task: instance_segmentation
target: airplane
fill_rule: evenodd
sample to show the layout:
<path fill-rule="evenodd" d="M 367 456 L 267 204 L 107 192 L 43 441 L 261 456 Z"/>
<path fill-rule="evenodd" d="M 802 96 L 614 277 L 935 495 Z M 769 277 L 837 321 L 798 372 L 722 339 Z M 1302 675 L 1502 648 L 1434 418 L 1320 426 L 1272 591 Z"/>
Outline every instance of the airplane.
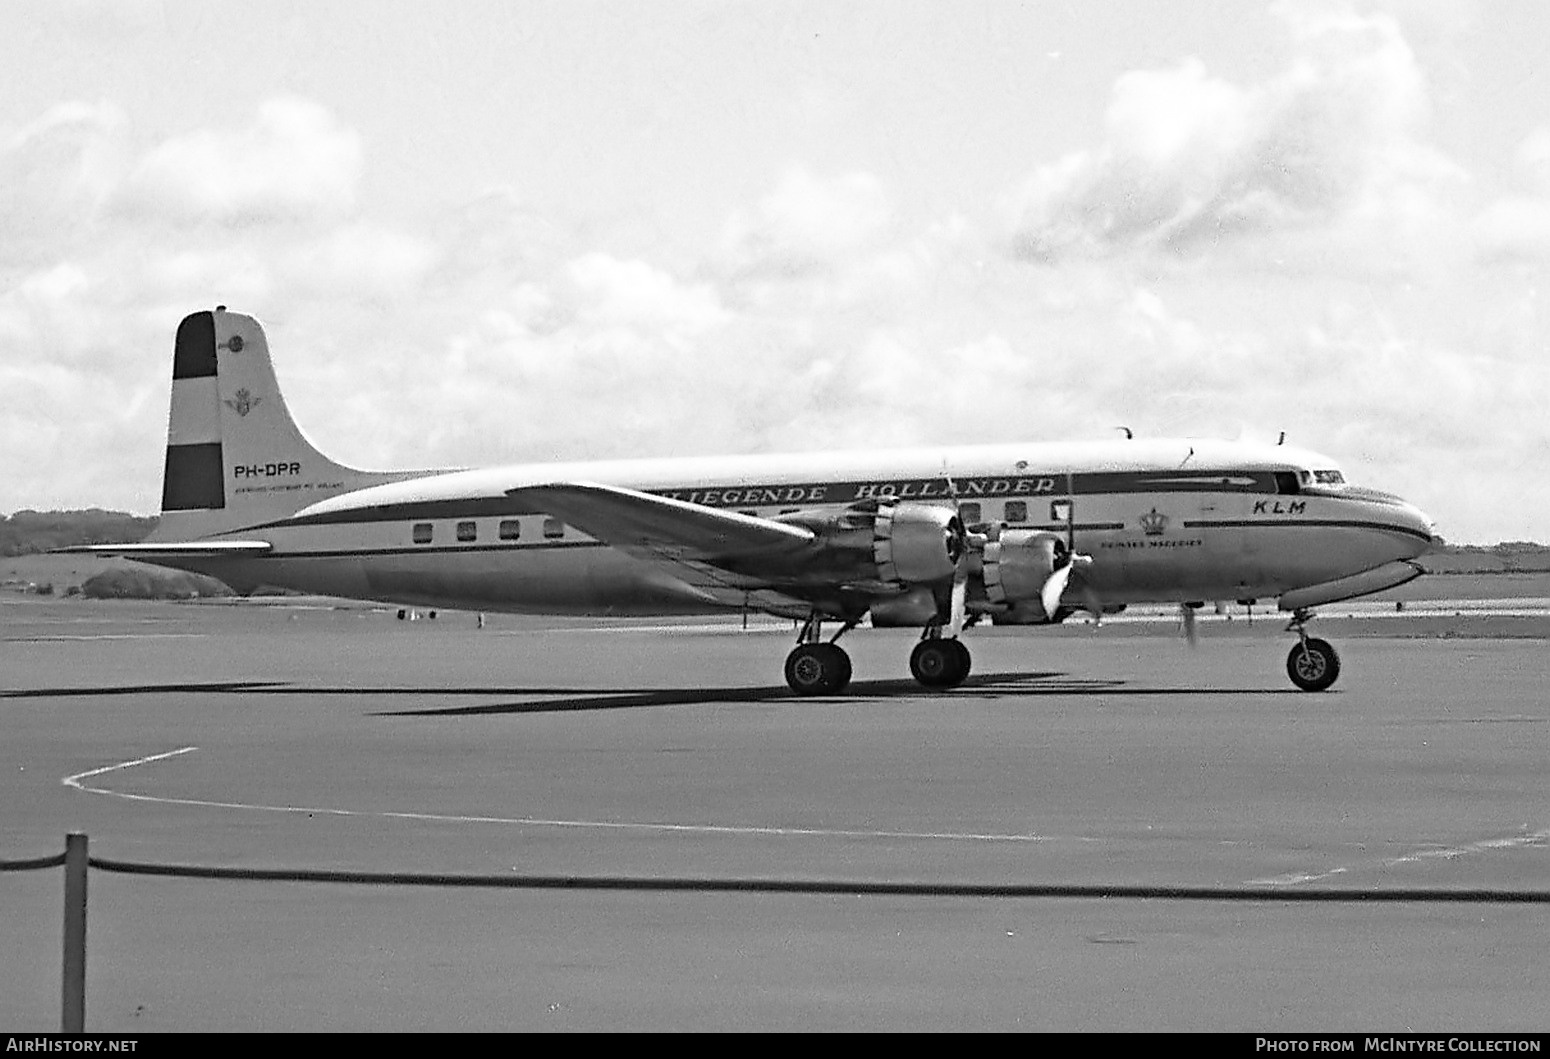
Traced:
<path fill-rule="evenodd" d="M 1299 689 L 1322 692 L 1336 682 L 1341 662 L 1333 646 L 1305 631 L 1314 607 L 1396 587 L 1425 572 L 1414 560 L 1437 543 L 1431 519 L 1400 497 L 1348 483 L 1335 460 L 1290 446 L 1184 439 L 1126 439 L 844 452 L 517 465 L 472 470 L 366 471 L 343 466 L 320 454 L 293 421 L 277 383 L 264 331 L 255 318 L 219 307 L 187 316 L 177 328 L 160 523 L 143 543 L 76 548 L 212 575 L 243 594 L 263 586 L 406 605 L 498 612 L 609 616 L 764 612 L 800 623 L 783 674 L 797 695 L 835 695 L 849 685 L 853 666 L 838 640 L 862 623 L 922 630 L 908 664 L 917 683 L 938 690 L 962 685 L 972 666 L 963 633 L 976 624 L 1050 626 L 1084 610 L 1097 618 L 1136 603 L 1180 603 L 1187 631 L 1204 600 L 1276 601 L 1298 638 L 1287 657 L 1286 672 Z"/>

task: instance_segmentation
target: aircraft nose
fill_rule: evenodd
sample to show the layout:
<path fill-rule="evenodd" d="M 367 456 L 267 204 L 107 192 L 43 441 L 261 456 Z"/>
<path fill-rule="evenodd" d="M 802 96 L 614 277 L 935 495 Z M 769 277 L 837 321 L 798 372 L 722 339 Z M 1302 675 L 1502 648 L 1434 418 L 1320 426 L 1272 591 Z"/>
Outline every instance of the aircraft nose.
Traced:
<path fill-rule="evenodd" d="M 1408 558 L 1412 558 L 1438 549 L 1444 541 L 1437 533 L 1435 521 L 1417 507 L 1406 502 L 1401 509 L 1401 523 L 1414 542 L 1414 550 Z"/>

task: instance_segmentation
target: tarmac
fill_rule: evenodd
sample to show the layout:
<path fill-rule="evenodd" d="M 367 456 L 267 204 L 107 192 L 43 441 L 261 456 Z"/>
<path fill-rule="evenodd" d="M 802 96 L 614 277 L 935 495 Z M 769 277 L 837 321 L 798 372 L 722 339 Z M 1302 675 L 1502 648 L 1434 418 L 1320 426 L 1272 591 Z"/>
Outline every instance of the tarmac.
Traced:
<path fill-rule="evenodd" d="M 857 678 L 845 695 L 798 700 L 780 680 L 791 626 L 761 621 L 622 622 L 443 614 L 400 622 L 392 609 L 0 599 L 0 861 L 57 854 L 70 830 L 88 833 L 93 857 L 160 865 L 466 875 L 922 884 L 922 894 L 542 890 L 166 878 L 91 872 L 86 1026 L 89 1031 L 924 1030 L 1545 1031 L 1550 903 L 1384 901 L 1401 889 L 1543 891 L 1550 887 L 1550 787 L 1545 783 L 1550 617 L 1426 607 L 1314 623 L 1342 651 L 1343 677 L 1328 694 L 1297 692 L 1283 670 L 1293 638 L 1275 617 L 1204 619 L 1192 650 L 1169 622 L 968 631 L 975 669 L 963 688 L 927 693 L 907 677 L 910 630 L 858 630 L 846 636 Z M 59 1027 L 61 872 L 0 873 L 0 1032 L 42 1032 Z M 945 896 L 931 886 L 1211 887 L 1252 899 Z M 1317 887 L 1377 899 L 1310 903 L 1287 898 Z"/>

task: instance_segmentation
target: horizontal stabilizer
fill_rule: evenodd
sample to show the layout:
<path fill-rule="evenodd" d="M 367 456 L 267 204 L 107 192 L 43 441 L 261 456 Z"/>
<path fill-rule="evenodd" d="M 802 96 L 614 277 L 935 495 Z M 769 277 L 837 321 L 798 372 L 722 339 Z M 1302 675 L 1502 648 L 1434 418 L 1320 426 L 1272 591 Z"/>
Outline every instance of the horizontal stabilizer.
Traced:
<path fill-rule="evenodd" d="M 804 528 L 628 489 L 588 483 L 556 483 L 508 490 L 507 495 L 522 500 L 609 545 L 628 551 L 667 553 L 674 559 L 713 562 L 738 558 L 771 557 L 793 553 L 813 544 L 815 533 Z"/>
<path fill-rule="evenodd" d="M 272 551 L 272 544 L 263 541 L 216 540 L 211 541 L 169 542 L 101 545 L 82 545 L 53 549 L 54 554 L 95 554 L 105 557 L 120 557 L 153 561 L 158 558 L 184 559 L 207 557 L 235 557 L 264 555 Z"/>

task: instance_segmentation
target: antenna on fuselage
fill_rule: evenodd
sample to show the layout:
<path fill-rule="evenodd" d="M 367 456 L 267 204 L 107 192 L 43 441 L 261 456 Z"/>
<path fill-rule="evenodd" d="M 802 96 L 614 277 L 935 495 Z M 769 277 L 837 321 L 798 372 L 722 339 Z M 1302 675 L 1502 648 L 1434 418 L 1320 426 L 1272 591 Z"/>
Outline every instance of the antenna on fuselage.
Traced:
<path fill-rule="evenodd" d="M 1279 438 L 1277 444 L 1279 446 L 1284 444 L 1286 437 L 1286 431 L 1282 430 L 1280 433 Z"/>
<path fill-rule="evenodd" d="M 1121 431 L 1124 433 L 1127 440 L 1133 439 L 1134 435 L 1132 429 L 1126 426 L 1119 426 L 1114 428 Z"/>

